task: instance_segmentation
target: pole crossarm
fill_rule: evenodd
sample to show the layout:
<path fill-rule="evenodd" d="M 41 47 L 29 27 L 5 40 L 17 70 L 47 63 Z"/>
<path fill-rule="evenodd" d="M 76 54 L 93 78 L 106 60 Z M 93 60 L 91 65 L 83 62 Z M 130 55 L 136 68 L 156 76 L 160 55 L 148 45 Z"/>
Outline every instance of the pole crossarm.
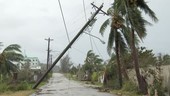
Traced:
<path fill-rule="evenodd" d="M 99 9 L 99 6 L 98 8 L 95 4 L 94 6 L 94 3 L 91 3 L 91 5 L 95 8 Z M 100 10 L 103 14 L 108 15 L 109 15 L 109 14 L 102 10 Z"/>
<path fill-rule="evenodd" d="M 73 39 L 66 47 L 57 58 L 50 67 L 44 74 L 36 83 L 33 87 L 34 90 L 42 81 L 45 77 L 57 63 L 67 51 L 73 44 L 77 39 L 83 32 L 90 23 L 99 12 L 99 10 L 100 12 L 103 6 L 103 3 L 98 9 L 91 17 L 82 28 L 78 33 Z"/>

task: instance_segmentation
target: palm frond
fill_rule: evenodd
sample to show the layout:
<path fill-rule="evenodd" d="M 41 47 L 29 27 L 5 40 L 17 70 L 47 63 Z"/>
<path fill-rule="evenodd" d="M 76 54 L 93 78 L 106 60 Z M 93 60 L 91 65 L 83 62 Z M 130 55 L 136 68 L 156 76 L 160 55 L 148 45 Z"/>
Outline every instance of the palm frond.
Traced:
<path fill-rule="evenodd" d="M 10 73 L 10 71 L 15 72 L 19 71 L 18 70 L 17 66 L 10 61 L 8 60 L 6 61 L 7 69 L 8 73 Z"/>
<path fill-rule="evenodd" d="M 149 7 L 144 0 L 137 0 L 137 3 L 138 7 L 151 17 L 151 19 L 155 22 L 159 21 L 158 20 L 158 19 L 155 14 Z"/>
<path fill-rule="evenodd" d="M 115 32 L 117 32 L 116 29 L 112 28 L 111 28 L 108 40 L 107 51 L 110 56 L 111 54 L 111 50 L 113 49 L 113 45 L 115 36 Z"/>
<path fill-rule="evenodd" d="M 144 19 L 145 26 L 146 25 L 153 26 L 151 25 L 153 24 L 148 21 Z"/>
<path fill-rule="evenodd" d="M 125 40 L 124 41 L 126 42 L 127 46 L 130 46 L 131 42 L 131 38 L 130 33 L 131 32 L 129 28 L 125 26 L 122 26 L 122 27 L 121 31 L 123 35 Z"/>
<path fill-rule="evenodd" d="M 3 52 L 8 51 L 16 51 L 21 52 L 20 47 L 21 49 L 20 45 L 16 44 L 12 44 L 8 46 L 3 50 Z"/>
<path fill-rule="evenodd" d="M 146 32 L 145 25 L 146 19 L 145 21 L 141 15 L 141 12 L 137 9 L 131 10 L 133 12 L 128 12 L 132 14 L 128 14 L 130 15 L 129 19 L 130 17 L 130 21 L 134 30 L 135 30 L 141 40 L 146 36 Z"/>
<path fill-rule="evenodd" d="M 116 33 L 118 34 L 118 38 L 119 42 L 120 53 L 122 53 L 122 54 L 127 51 L 127 47 L 128 48 L 126 43 L 121 34 L 119 33 L 121 32 Z"/>
<path fill-rule="evenodd" d="M 8 51 L 4 53 L 6 58 L 7 59 L 11 61 L 19 61 L 24 59 L 24 56 L 22 54 L 11 51 Z"/>
<path fill-rule="evenodd" d="M 125 6 L 124 2 L 125 4 L 124 0 L 115 0 L 113 6 L 111 7 L 115 10 L 119 10 L 119 13 L 121 13 L 121 15 L 125 15 L 126 13 L 125 7 L 124 4 Z"/>
<path fill-rule="evenodd" d="M 99 31 L 103 37 L 103 35 L 107 27 L 111 22 L 110 18 L 108 19 L 104 22 L 100 28 L 100 31 Z"/>

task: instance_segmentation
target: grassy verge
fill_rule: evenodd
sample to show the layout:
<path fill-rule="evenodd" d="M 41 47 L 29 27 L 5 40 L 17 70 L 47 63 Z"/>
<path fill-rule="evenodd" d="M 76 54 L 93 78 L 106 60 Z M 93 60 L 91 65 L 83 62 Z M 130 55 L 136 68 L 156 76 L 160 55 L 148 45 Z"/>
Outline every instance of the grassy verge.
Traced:
<path fill-rule="evenodd" d="M 35 90 L 26 90 L 22 91 L 14 91 L 16 92 L 11 91 L 7 91 L 1 94 L 0 95 L 1 96 L 27 96 L 31 95 L 34 91 Z"/>
<path fill-rule="evenodd" d="M 136 93 L 137 92 L 132 92 L 120 90 L 113 90 L 110 92 L 119 96 L 143 96 Z"/>
<path fill-rule="evenodd" d="M 28 96 L 35 92 L 36 90 L 36 89 L 32 89 L 32 86 L 35 84 L 33 83 L 29 84 L 28 83 L 29 88 L 22 90 L 14 90 L 6 89 L 2 92 L 0 92 L 0 96 Z M 44 85 L 48 82 L 42 82 L 38 87 L 37 89 Z M 0 85 L 1 87 L 1 83 Z M 8 85 L 7 87 L 9 87 Z"/>
<path fill-rule="evenodd" d="M 1 81 L 0 86 L 0 96 L 28 96 L 35 92 L 37 90 L 35 89 L 36 90 L 32 89 L 32 88 L 35 83 L 36 82 L 33 83 L 32 81 L 32 83 L 24 81 L 22 82 L 16 83 L 12 84 L 14 83 L 8 84 L 7 82 L 3 82 L 3 84 Z M 46 84 L 48 80 L 45 80 L 44 81 L 40 83 L 40 84 L 37 88 L 37 89 Z M 51 73 L 50 76 L 49 75 L 48 79 L 51 77 Z"/>

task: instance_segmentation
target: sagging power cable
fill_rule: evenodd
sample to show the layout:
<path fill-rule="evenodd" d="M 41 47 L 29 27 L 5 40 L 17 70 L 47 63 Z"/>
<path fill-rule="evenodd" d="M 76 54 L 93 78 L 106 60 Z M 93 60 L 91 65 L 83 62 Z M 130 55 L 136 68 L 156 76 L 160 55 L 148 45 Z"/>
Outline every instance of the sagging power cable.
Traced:
<path fill-rule="evenodd" d="M 70 44 L 70 40 L 67 28 L 64 16 L 62 8 L 60 1 L 61 0 L 58 0 L 59 6 L 60 6 L 60 10 L 62 15 L 62 17 L 64 24 L 67 36 L 68 41 Z"/>

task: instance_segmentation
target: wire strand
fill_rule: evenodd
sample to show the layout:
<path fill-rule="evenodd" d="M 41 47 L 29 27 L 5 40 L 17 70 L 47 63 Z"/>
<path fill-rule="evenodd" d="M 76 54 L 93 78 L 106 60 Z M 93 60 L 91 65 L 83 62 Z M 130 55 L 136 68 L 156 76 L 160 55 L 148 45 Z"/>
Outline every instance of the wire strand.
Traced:
<path fill-rule="evenodd" d="M 83 6 L 85 17 L 86 22 L 87 21 L 87 17 L 85 5 L 85 1 L 83 0 Z"/>
<path fill-rule="evenodd" d="M 87 23 L 87 17 L 85 5 L 85 1 L 83 0 L 83 6 L 85 18 L 85 19 Z M 92 37 L 89 35 L 90 40 L 91 50 L 93 50 Z M 90 34 L 89 30 L 88 33 Z M 88 29 L 88 28 L 87 27 L 87 29 Z"/>
<path fill-rule="evenodd" d="M 94 39 L 92 39 L 94 43 L 95 47 L 96 48 L 99 55 L 102 59 L 104 59 L 99 50 L 96 43 L 95 43 Z"/>
<path fill-rule="evenodd" d="M 62 8 L 60 1 L 61 0 L 58 0 L 59 6 L 60 6 L 60 10 L 62 15 L 62 17 L 64 24 L 67 36 L 68 41 L 70 44 L 70 40 L 67 28 L 64 16 Z"/>

